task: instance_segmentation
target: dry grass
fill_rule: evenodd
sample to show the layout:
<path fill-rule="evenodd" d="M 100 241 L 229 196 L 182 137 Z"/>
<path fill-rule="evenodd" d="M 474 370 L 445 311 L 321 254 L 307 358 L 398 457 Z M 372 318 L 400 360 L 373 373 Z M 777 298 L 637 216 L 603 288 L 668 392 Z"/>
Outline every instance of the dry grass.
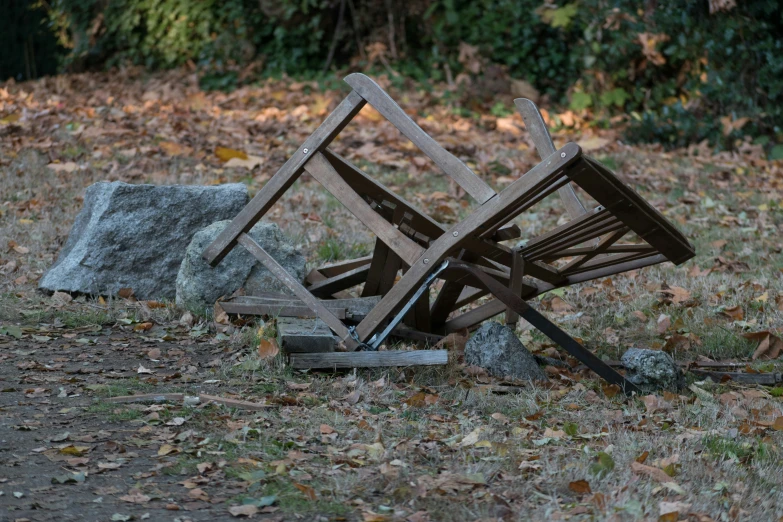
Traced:
<path fill-rule="evenodd" d="M 661 501 L 686 503 L 678 518 L 700 520 L 695 513 L 719 520 L 773 520 L 783 515 L 781 433 L 753 425 L 747 434 L 741 428 L 747 419 L 768 421 L 783 415 L 779 398 L 752 395 L 732 401 L 724 394 L 739 387 L 705 385 L 714 402 L 686 395 L 668 399 L 661 411 L 651 411 L 638 399 L 605 398 L 599 381 L 590 379 L 553 389 L 530 389 L 517 395 L 493 395 L 459 387 L 459 368 L 355 372 L 340 376 L 296 375 L 276 361 L 272 367 L 262 362 L 255 371 L 239 371 L 231 364 L 212 370 L 239 392 L 282 387 L 291 380 L 312 382 L 310 389 L 298 393 L 299 404 L 241 419 L 262 427 L 259 437 L 231 450 L 259 461 L 272 474 L 265 491 L 278 496 L 282 512 L 372 518 L 371 513 L 403 519 L 416 511 L 427 511 L 432 520 L 502 519 L 507 520 L 656 520 Z M 694 335 L 689 347 L 676 346 L 672 355 L 683 361 L 699 357 L 748 359 L 755 347 L 741 334 L 783 327 L 779 297 L 783 295 L 781 243 L 780 167 L 739 156 L 694 157 L 614 144 L 597 154 L 682 228 L 696 246 L 699 257 L 682 267 L 662 265 L 564 290 L 562 297 L 574 309 L 552 317 L 602 355 L 616 359 L 630 346 L 662 347 L 672 335 Z M 140 149 L 177 136 L 170 126 L 146 120 L 138 124 L 151 132 L 91 141 L 65 129 L 80 119 L 78 111 L 62 115 L 61 125 L 46 134 L 33 122 L 22 128 L 22 139 L 3 144 L 0 162 L 0 246 L 0 321 L 33 324 L 70 321 L 75 327 L 145 312 L 121 302 L 99 305 L 87 299 L 56 310 L 34 287 L 63 244 L 87 186 L 99 180 L 199 184 L 245 181 L 255 191 L 322 116 L 273 120 L 252 139 L 236 129 L 252 124 L 255 107 L 241 108 L 241 98 L 214 96 L 210 125 L 192 124 L 185 136 L 194 149 L 222 144 L 265 156 L 262 173 L 223 168 L 208 156 L 174 156 Z M 315 183 L 303 178 L 270 213 L 314 265 L 324 259 L 348 257 L 369 249 L 373 237 Z M 453 221 L 471 210 L 458 205 L 443 210 L 429 196 L 435 191 L 453 191 L 443 177 L 426 170 L 370 166 L 364 156 L 355 161 L 423 208 Z M 511 165 L 511 174 L 536 160 L 524 141 L 481 128 L 473 145 L 459 155 L 475 157 L 472 166 L 499 188 L 489 160 Z M 368 117 L 335 145 L 341 152 L 370 139 L 379 146 L 394 143 L 389 126 Z M 677 456 L 669 485 L 632 472 L 630 465 L 646 451 L 648 463 Z M 517 219 L 523 230 L 536 234 L 562 217 L 557 201 L 549 200 L 535 212 Z M 666 304 L 659 295 L 660 283 L 687 289 L 693 300 L 680 304 Z M 547 339 L 521 325 L 518 332 L 532 351 L 547 352 Z M 78 85 L 106 88 L 105 81 L 85 78 L 58 96 L 81 101 Z M 306 472 L 318 497 L 311 503 L 292 485 Z M 421 389 L 438 399 L 433 405 L 411 406 L 403 402 Z M 124 84 L 137 102 L 146 85 L 144 77 L 132 77 Z M 68 175 L 46 167 L 53 160 L 77 162 L 79 169 Z M 437 138 L 452 143 L 448 128 L 449 122 L 427 126 Z M 741 321 L 722 318 L 721 311 L 739 305 L 744 313 Z M 614 468 L 601 473 L 596 466 L 600 452 L 610 455 Z M 656 321 L 661 314 L 670 316 L 673 328 L 659 334 Z M 593 493 L 576 493 L 568 484 L 587 479 Z M 161 323 L 176 318 L 177 312 L 167 308 L 154 318 Z M 693 275 L 693 266 L 719 268 L 706 275 Z M 56 88 L 40 83 L 30 88 L 41 95 Z M 469 445 L 460 441 L 479 428 L 478 439 Z M 393 161 L 410 158 L 397 144 Z M 354 405 L 344 398 L 356 390 L 362 398 Z M 290 450 L 306 451 L 308 459 L 291 457 Z M 323 435 L 322 424 L 333 428 L 338 436 Z M 45 138 L 54 142 L 47 149 L 34 144 Z M 25 248 L 26 254 L 6 247 L 11 243 Z M 299 92 L 297 102 L 308 103 L 308 95 Z M 122 152 L 129 147 L 139 148 L 132 156 Z"/>

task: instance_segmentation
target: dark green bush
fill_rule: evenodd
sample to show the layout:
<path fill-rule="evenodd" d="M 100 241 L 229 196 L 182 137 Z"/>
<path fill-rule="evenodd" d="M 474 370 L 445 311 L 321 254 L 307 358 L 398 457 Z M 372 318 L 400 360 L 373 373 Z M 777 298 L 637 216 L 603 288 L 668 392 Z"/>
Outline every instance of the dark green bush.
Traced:
<path fill-rule="evenodd" d="M 783 138 L 783 9 L 778 0 L 754 0 L 710 14 L 710 6 L 729 2 L 697 1 L 577 0 L 555 4 L 532 0 L 422 0 L 416 3 L 387 0 L 52 0 L 48 5 L 49 18 L 62 44 L 69 49 L 63 63 L 72 69 L 132 63 L 163 69 L 191 62 L 200 68 L 203 88 L 228 90 L 263 73 L 318 76 L 328 69 L 393 67 L 409 78 L 440 81 L 454 79 L 471 63 L 459 54 L 466 44 L 478 50 L 484 63 L 499 64 L 503 76 L 527 80 L 548 97 L 548 101 L 580 111 L 588 109 L 599 119 L 619 113 L 632 114 L 626 137 L 636 141 L 659 141 L 668 146 L 680 146 L 706 139 L 719 148 L 730 148 L 745 134 L 767 138 L 770 149 Z M 499 111 L 495 101 L 482 100 Z"/>

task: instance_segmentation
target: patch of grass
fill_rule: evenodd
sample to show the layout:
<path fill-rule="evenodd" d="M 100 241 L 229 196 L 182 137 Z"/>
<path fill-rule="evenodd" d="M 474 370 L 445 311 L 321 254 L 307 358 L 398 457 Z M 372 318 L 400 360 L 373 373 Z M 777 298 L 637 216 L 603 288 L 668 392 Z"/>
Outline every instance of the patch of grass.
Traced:
<path fill-rule="evenodd" d="M 96 396 L 104 398 L 121 396 L 134 394 L 134 392 L 139 392 L 143 393 L 150 392 L 155 390 L 155 386 L 147 381 L 143 381 L 137 378 L 133 378 L 120 381 L 97 388 L 95 391 Z"/>
<path fill-rule="evenodd" d="M 711 457 L 720 460 L 732 460 L 741 462 L 746 464 L 751 461 L 762 462 L 777 458 L 767 444 L 759 440 L 753 440 L 733 439 L 721 436 L 707 436 L 702 439 L 702 443 L 705 450 Z"/>
<path fill-rule="evenodd" d="M 747 358 L 753 353 L 754 347 L 753 342 L 730 330 L 724 328 L 712 326 L 699 333 L 702 344 L 698 349 L 699 354 L 707 356 L 716 360 Z"/>
<path fill-rule="evenodd" d="M 87 408 L 86 412 L 105 417 L 107 421 L 114 423 L 126 422 L 138 419 L 142 416 L 142 412 L 137 409 L 126 407 L 122 405 L 102 401 L 97 403 L 96 403 Z"/>
<path fill-rule="evenodd" d="M 347 244 L 335 238 L 328 238 L 317 248 L 317 254 L 320 259 L 327 262 L 360 257 L 367 255 L 369 250 L 367 246 L 363 244 Z"/>

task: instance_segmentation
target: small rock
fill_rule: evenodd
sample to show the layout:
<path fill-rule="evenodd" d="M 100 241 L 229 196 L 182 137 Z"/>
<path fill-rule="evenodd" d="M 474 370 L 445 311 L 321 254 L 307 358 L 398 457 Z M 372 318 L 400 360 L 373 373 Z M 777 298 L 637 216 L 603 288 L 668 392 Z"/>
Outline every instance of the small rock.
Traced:
<path fill-rule="evenodd" d="M 643 392 L 647 393 L 663 389 L 678 391 L 684 384 L 684 378 L 680 369 L 668 353 L 661 351 L 636 348 L 631 348 L 620 358 L 626 369 L 626 378 L 641 388 Z"/>
<path fill-rule="evenodd" d="M 57 291 L 98 295 L 115 295 L 123 288 L 132 288 L 135 297 L 141 300 L 175 298 L 177 274 L 188 244 L 195 232 L 216 221 L 233 218 L 248 202 L 247 188 L 242 184 L 230 184 L 214 186 L 172 186 L 132 185 L 121 182 L 100 182 L 92 185 L 86 190 L 83 207 L 77 217 L 57 260 L 41 279 L 39 288 L 48 293 Z"/>
<path fill-rule="evenodd" d="M 522 381 L 548 381 L 547 377 L 538 365 L 534 357 L 524 346 L 512 329 L 496 322 L 485 322 L 475 333 L 467 343 L 465 350 L 465 358 L 466 364 L 485 368 L 492 376 Z"/>
<path fill-rule="evenodd" d="M 178 306 L 201 316 L 209 314 L 218 298 L 231 295 L 240 288 L 244 287 L 246 295 L 259 295 L 264 292 L 290 293 L 286 287 L 245 249 L 240 246 L 235 247 L 216 267 L 212 267 L 201 257 L 204 250 L 231 221 L 227 220 L 214 223 L 196 233 L 187 249 L 176 280 L 176 302 Z M 304 256 L 295 249 L 292 243 L 274 223 L 260 222 L 251 229 L 249 235 L 296 279 L 300 281 L 304 279 L 306 263 Z"/>

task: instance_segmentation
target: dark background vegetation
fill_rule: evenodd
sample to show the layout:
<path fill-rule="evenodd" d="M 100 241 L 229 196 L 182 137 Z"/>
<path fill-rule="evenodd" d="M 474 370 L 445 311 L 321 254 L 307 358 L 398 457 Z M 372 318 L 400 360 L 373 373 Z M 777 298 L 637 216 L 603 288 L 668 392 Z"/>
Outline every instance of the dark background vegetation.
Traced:
<path fill-rule="evenodd" d="M 461 110 L 472 111 L 494 107 L 492 100 L 513 91 L 514 79 L 529 82 L 542 95 L 542 104 L 585 114 L 598 125 L 607 125 L 614 115 L 628 115 L 625 136 L 631 141 L 656 141 L 668 146 L 683 146 L 705 140 L 718 149 L 735 149 L 747 137 L 764 146 L 772 158 L 783 157 L 783 11 L 780 0 L 674 0 L 668 1 L 586 0 L 542 4 L 542 0 L 428 0 L 401 2 L 390 0 L 40 0 L 36 1 L 4 0 L 9 5 L 0 21 L 0 79 L 26 80 L 57 72 L 76 72 L 137 64 L 152 70 L 188 65 L 198 72 L 204 89 L 231 90 L 270 75 L 313 79 L 332 84 L 350 69 L 389 75 L 396 83 L 411 78 L 425 86 L 444 81 L 454 86 L 452 100 Z"/>

